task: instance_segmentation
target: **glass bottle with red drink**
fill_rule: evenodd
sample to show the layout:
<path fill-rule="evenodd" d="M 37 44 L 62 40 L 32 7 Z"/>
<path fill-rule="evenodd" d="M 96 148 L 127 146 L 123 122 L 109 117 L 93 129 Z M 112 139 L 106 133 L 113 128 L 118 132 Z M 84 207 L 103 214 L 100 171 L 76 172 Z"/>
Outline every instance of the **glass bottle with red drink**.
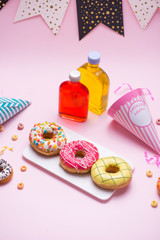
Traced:
<path fill-rule="evenodd" d="M 89 96 L 89 92 L 86 86 L 85 86 L 81 83 L 80 82 L 81 75 L 79 71 L 77 70 L 73 70 L 69 75 L 69 80 L 62 83 L 59 88 L 59 115 L 63 118 L 65 118 L 79 122 L 83 122 L 87 120 L 88 112 Z"/>

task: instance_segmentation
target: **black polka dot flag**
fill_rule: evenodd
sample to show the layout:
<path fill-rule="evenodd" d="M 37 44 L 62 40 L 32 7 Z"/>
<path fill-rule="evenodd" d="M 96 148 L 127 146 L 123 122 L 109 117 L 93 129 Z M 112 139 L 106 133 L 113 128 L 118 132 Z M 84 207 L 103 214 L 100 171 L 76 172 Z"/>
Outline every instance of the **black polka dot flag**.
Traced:
<path fill-rule="evenodd" d="M 123 36 L 124 36 L 123 15 L 122 4 L 122 0 L 77 0 L 78 23 L 79 25 L 79 39 L 81 39 L 93 29 L 100 23 L 104 24 L 119 34 Z"/>
<path fill-rule="evenodd" d="M 0 10 L 3 8 L 8 1 L 9 0 L 0 0 Z"/>

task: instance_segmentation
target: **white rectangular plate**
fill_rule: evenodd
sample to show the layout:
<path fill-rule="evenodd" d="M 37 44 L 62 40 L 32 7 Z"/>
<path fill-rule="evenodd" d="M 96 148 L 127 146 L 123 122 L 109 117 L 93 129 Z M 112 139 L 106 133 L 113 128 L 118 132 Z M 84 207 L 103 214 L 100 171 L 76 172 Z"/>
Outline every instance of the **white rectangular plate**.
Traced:
<path fill-rule="evenodd" d="M 95 185 L 92 180 L 90 173 L 84 174 L 72 174 L 67 172 L 60 167 L 59 162 L 59 157 L 58 155 L 54 156 L 45 156 L 40 154 L 33 150 L 31 146 L 29 145 L 24 149 L 23 154 L 24 157 L 35 164 L 43 168 L 56 175 L 70 183 L 83 190 L 97 198 L 101 200 L 106 200 L 110 198 L 113 195 L 114 191 L 101 188 Z M 62 127 L 64 130 L 68 142 L 75 140 L 85 140 L 94 144 L 98 149 L 100 158 L 104 157 L 113 156 L 119 157 L 123 158 L 131 167 L 133 171 L 134 167 L 134 166 L 132 162 L 119 155 L 100 145 L 70 130 L 65 127 Z"/>

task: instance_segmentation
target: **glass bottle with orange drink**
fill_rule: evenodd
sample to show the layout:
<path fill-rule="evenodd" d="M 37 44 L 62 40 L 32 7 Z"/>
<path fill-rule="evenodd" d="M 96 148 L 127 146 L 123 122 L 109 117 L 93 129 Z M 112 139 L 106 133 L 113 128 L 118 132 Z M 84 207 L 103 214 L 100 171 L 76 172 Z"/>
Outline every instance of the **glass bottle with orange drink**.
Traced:
<path fill-rule="evenodd" d="M 89 96 L 89 92 L 86 86 L 85 86 L 81 83 L 80 82 L 81 75 L 79 71 L 77 70 L 73 70 L 69 75 L 70 82 L 69 80 L 62 83 L 59 88 L 59 115 L 63 118 L 65 118 L 79 122 L 83 122 L 87 120 L 88 112 Z"/>

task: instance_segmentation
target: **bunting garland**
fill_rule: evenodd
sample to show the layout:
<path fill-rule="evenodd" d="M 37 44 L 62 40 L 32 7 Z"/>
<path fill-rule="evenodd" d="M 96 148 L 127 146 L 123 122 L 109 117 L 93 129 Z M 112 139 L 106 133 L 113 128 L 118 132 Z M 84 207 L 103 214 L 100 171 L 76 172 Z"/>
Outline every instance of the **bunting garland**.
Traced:
<path fill-rule="evenodd" d="M 124 36 L 123 16 L 122 5 L 122 1 L 120 0 L 76 0 L 77 2 L 78 21 L 79 27 L 79 39 L 81 39 L 92 30 L 100 23 L 102 23 L 121 35 Z"/>
<path fill-rule="evenodd" d="M 142 29 L 144 30 L 150 21 L 152 17 L 156 11 L 159 6 L 160 9 L 160 0 L 129 0 L 129 2 L 136 17 Z"/>
<path fill-rule="evenodd" d="M 8 1 L 9 0 L 0 0 L 0 10 L 5 6 Z"/>
<path fill-rule="evenodd" d="M 101 23 L 105 25 L 117 33 L 124 36 L 123 13 L 122 4 L 122 0 L 76 0 L 77 6 L 78 23 L 79 31 L 79 38 L 80 40 L 90 32 L 97 26 Z M 21 0 L 15 18 L 14 22 L 15 22 L 29 18 L 39 15 L 41 16 L 54 34 L 57 35 L 60 28 L 70 0 Z M 133 11 L 142 29 L 144 30 L 150 21 L 152 17 L 158 8 L 160 8 L 160 0 L 128 0 Z M 8 0 L 0 0 L 0 10 L 4 7 Z"/>
<path fill-rule="evenodd" d="M 64 16 L 67 9 L 68 3 L 69 5 L 70 0 L 25 0 L 21 0 L 16 16 L 14 21 L 16 22 L 21 20 L 29 18 L 34 16 L 41 15 L 51 30 L 55 35 L 58 33 L 60 27 Z"/>

